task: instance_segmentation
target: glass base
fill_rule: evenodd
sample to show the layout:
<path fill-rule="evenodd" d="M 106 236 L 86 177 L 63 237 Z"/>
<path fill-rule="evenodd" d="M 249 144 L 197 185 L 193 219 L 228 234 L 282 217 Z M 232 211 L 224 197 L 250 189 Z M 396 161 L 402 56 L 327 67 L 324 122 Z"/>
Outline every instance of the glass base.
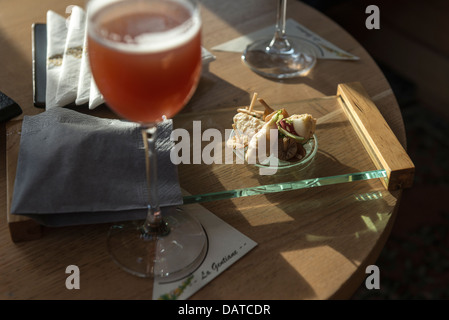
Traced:
<path fill-rule="evenodd" d="M 289 37 L 288 42 L 291 48 L 280 50 L 270 46 L 272 39 L 262 40 L 257 41 L 247 46 L 242 56 L 242 61 L 255 72 L 266 77 L 279 79 L 292 78 L 307 75 L 316 63 L 316 55 L 313 46 L 309 43 L 299 38 Z"/>
<path fill-rule="evenodd" d="M 170 228 L 170 232 L 163 236 L 149 236 L 143 233 L 142 229 L 143 221 L 126 222 L 112 226 L 109 232 L 107 243 L 109 253 L 114 261 L 124 270 L 134 275 L 146 278 L 150 277 L 162 282 L 169 282 L 181 279 L 189 275 L 199 267 L 205 258 L 208 247 L 207 235 L 201 224 L 193 217 L 177 208 L 164 210 L 164 219 Z"/>

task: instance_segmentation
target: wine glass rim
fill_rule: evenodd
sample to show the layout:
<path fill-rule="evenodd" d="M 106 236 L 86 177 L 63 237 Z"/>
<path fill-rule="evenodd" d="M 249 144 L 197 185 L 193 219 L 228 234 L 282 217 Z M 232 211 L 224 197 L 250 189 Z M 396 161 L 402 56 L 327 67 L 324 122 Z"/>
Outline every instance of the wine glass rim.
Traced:
<path fill-rule="evenodd" d="M 167 30 L 147 33 L 131 39 L 112 39 L 102 34 L 94 20 L 98 11 L 110 4 L 122 2 L 130 0 L 89 0 L 87 5 L 88 27 L 88 35 L 104 45 L 111 47 L 115 49 L 134 53 L 153 51 L 162 51 L 171 49 L 182 45 L 187 42 L 198 33 L 201 27 L 201 21 L 198 2 L 197 0 L 169 0 L 169 2 L 175 3 L 179 3 L 189 10 L 190 17 L 181 23 L 181 24 Z M 136 2 L 148 3 L 157 2 L 167 2 L 167 0 L 136 0 Z"/>

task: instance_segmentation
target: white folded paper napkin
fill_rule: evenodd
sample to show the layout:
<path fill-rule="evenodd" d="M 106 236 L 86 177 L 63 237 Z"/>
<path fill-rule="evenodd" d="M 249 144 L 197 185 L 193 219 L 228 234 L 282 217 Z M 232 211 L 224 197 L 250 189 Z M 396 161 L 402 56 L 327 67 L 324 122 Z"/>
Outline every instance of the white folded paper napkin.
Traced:
<path fill-rule="evenodd" d="M 98 90 L 92 77 L 86 51 L 87 35 L 87 22 L 85 10 L 78 6 L 71 6 L 71 18 L 67 20 L 51 10 L 47 12 L 47 69 L 46 92 L 46 109 L 50 109 L 56 107 L 63 107 L 71 104 L 82 105 L 88 104 L 89 109 L 93 109 L 102 104 L 104 100 L 101 94 Z"/>
<path fill-rule="evenodd" d="M 98 89 L 92 76 L 86 50 L 87 46 L 87 16 L 84 10 L 78 6 L 71 6 L 71 18 L 67 20 L 51 10 L 47 12 L 47 69 L 46 92 L 46 109 L 50 109 L 56 107 L 64 107 L 71 104 L 79 106 L 88 104 L 89 109 L 93 109 L 105 102 L 103 96 Z M 202 53 L 203 65 L 215 60 L 215 56 L 211 54 L 208 50 L 202 47 Z"/>
<path fill-rule="evenodd" d="M 84 37 L 82 46 L 83 52 L 82 52 L 80 69 L 78 82 L 77 93 L 75 103 L 77 105 L 83 105 L 91 101 L 90 96 L 91 87 L 94 83 L 88 62 L 87 49 L 87 28 L 85 24 L 84 34 L 83 37 Z M 100 96 L 99 92 L 96 95 Z M 94 102 L 92 105 L 96 105 Z"/>
<path fill-rule="evenodd" d="M 73 7 L 68 28 L 67 33 L 62 62 L 56 94 L 56 105 L 68 105 L 77 99 L 78 87 L 80 75 L 81 64 L 82 62 L 86 63 L 85 58 L 83 62 L 85 31 L 85 12 L 78 6 Z M 87 68 L 83 65 L 83 69 Z"/>
<path fill-rule="evenodd" d="M 305 27 L 293 19 L 287 19 L 286 24 L 286 31 L 287 37 L 292 36 L 304 39 L 311 44 L 315 51 L 317 58 L 322 59 L 354 60 L 358 60 L 358 57 L 341 49 L 336 46 Z M 248 45 L 253 42 L 262 39 L 270 39 L 273 37 L 275 29 L 275 25 L 274 25 L 264 28 L 213 47 L 212 50 L 218 51 L 239 52 L 243 52 Z"/>
<path fill-rule="evenodd" d="M 83 114 L 68 108 L 53 108 L 38 115 L 24 117 L 21 133 L 21 137 L 11 210 L 12 214 L 23 215 L 34 219 L 43 225 L 60 226 L 112 222 L 139 219 L 145 219 L 148 202 L 148 187 L 146 179 L 145 150 L 140 129 L 137 124 L 119 120 L 104 119 Z M 156 144 L 158 160 L 158 182 L 161 207 L 173 206 L 182 204 L 182 196 L 178 180 L 177 169 L 170 159 L 170 151 L 174 144 L 170 139 L 172 128 L 172 120 L 166 120 L 158 125 L 158 139 Z"/>
<path fill-rule="evenodd" d="M 66 20 L 61 16 L 52 11 L 47 11 L 47 49 L 46 82 L 46 107 L 51 108 L 58 105 L 56 99 L 56 94 L 58 87 L 62 66 L 64 49 L 67 36 L 67 31 Z"/>

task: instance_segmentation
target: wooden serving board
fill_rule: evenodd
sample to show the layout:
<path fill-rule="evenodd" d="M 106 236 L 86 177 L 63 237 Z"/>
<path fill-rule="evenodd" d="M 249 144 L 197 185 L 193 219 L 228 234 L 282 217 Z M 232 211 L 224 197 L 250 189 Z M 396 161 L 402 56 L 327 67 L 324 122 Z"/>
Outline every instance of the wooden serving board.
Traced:
<path fill-rule="evenodd" d="M 262 177 L 254 174 L 254 168 L 243 166 L 219 166 L 203 164 L 196 165 L 192 164 L 179 166 L 179 171 L 181 186 L 192 195 L 236 188 L 243 186 L 254 186 L 282 182 L 286 179 L 299 180 L 308 178 L 329 176 L 348 173 L 343 170 L 355 170 L 364 171 L 383 168 L 388 176 L 381 181 L 388 191 L 411 187 L 414 175 L 414 165 L 404 149 L 360 83 L 339 84 L 336 96 L 322 99 L 320 103 L 314 100 L 296 108 L 300 111 L 309 112 L 318 118 L 317 131 L 319 150 L 321 152 L 316 158 L 312 167 L 287 177 L 281 175 L 274 177 Z M 42 236 L 42 227 L 33 220 L 10 214 L 10 207 L 13 193 L 20 142 L 21 121 L 12 121 L 7 124 L 6 132 L 7 136 L 7 215 L 9 228 L 13 241 L 22 241 L 36 239 Z M 194 120 L 202 119 L 202 124 L 210 123 L 211 127 L 218 126 L 223 130 L 232 122 L 232 116 L 237 108 L 231 108 L 209 114 L 181 114 L 175 118 L 175 127 L 183 128 Z M 336 107 L 328 108 L 326 104 L 333 99 Z M 330 162 L 328 156 L 334 159 Z M 207 126 L 201 129 L 207 130 Z"/>
<path fill-rule="evenodd" d="M 6 128 L 6 133 L 7 137 L 6 142 L 6 155 L 7 177 L 7 220 L 12 240 L 15 242 L 22 241 L 40 239 L 42 232 L 42 227 L 38 223 L 31 219 L 21 216 L 10 214 L 10 211 L 13 193 L 20 142 L 20 133 L 22 126 L 22 120 L 15 120 L 7 123 Z"/>
<path fill-rule="evenodd" d="M 413 183 L 415 168 L 412 161 L 392 131 L 374 103 L 370 98 L 363 86 L 359 82 L 343 84 L 338 86 L 337 94 L 341 97 L 342 106 L 347 116 L 358 136 L 375 165 L 379 169 L 385 169 L 387 173 L 387 179 L 383 180 L 385 188 L 391 191 L 411 187 Z"/>

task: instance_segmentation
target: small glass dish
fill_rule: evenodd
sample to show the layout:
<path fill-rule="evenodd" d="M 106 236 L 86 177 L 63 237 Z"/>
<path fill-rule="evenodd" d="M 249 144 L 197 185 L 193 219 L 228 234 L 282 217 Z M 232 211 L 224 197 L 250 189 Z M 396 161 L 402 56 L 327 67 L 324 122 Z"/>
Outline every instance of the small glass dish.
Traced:
<path fill-rule="evenodd" d="M 254 165 L 261 168 L 272 169 L 282 169 L 295 168 L 295 170 L 300 170 L 304 169 L 310 165 L 315 157 L 318 149 L 318 140 L 315 134 L 303 145 L 305 151 L 305 155 L 302 159 L 294 161 L 289 161 L 281 160 L 276 157 L 272 155 L 260 163 L 255 163 Z M 247 147 L 243 147 L 239 148 L 233 148 L 234 152 L 239 159 L 245 160 L 245 154 L 247 151 Z M 235 134 L 234 130 L 232 130 L 229 137 L 229 141 L 233 139 Z"/>

